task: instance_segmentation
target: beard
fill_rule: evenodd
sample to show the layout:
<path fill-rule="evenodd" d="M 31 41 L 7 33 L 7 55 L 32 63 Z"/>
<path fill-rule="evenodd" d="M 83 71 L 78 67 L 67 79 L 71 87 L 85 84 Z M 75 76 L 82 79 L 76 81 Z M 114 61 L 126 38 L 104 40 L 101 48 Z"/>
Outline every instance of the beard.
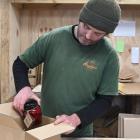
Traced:
<path fill-rule="evenodd" d="M 86 46 L 92 45 L 96 43 L 97 41 L 98 43 L 98 40 L 94 41 L 94 40 L 87 39 L 85 33 L 83 32 L 82 31 L 79 26 L 78 26 L 75 33 L 75 36 L 80 44 Z"/>

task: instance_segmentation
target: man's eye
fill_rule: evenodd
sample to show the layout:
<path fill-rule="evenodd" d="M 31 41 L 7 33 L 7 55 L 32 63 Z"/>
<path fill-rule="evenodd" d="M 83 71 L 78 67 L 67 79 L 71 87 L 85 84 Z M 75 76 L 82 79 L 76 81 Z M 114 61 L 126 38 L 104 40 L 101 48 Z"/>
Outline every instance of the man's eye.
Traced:
<path fill-rule="evenodd" d="M 89 28 L 87 24 L 84 24 L 84 28 L 86 29 L 90 29 Z"/>
<path fill-rule="evenodd" d="M 96 36 L 102 36 L 104 35 L 100 33 L 96 33 Z"/>
<path fill-rule="evenodd" d="M 96 33 L 96 36 L 101 36 L 101 34 L 100 33 Z"/>

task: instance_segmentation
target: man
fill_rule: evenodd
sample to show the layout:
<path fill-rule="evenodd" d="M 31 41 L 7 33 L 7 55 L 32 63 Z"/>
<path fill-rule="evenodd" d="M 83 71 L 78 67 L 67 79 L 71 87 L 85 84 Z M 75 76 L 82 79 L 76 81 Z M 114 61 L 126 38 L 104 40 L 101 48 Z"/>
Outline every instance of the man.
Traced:
<path fill-rule="evenodd" d="M 110 107 L 113 95 L 117 95 L 118 91 L 118 77 L 119 67 L 117 54 L 114 50 L 108 43 L 104 37 L 108 34 L 113 32 L 117 25 L 120 19 L 121 13 L 120 7 L 115 0 L 89 0 L 83 7 L 80 13 L 78 25 L 68 26 L 58 28 L 41 36 L 34 44 L 21 55 L 16 59 L 13 65 L 13 71 L 15 82 L 16 90 L 18 94 L 15 97 L 13 103 L 14 108 L 22 114 L 24 104 L 30 97 L 40 102 L 40 100 L 32 91 L 28 79 L 28 69 L 33 68 L 42 63 L 44 63 L 43 73 L 43 77 L 41 95 L 41 105 L 42 111 L 44 115 L 52 117 L 56 117 L 56 121 L 54 122 L 56 125 L 62 122 L 67 123 L 75 127 L 75 130 L 67 135 L 65 136 L 76 137 L 88 137 L 93 136 L 93 126 L 92 124 L 93 120 L 104 115 Z"/>

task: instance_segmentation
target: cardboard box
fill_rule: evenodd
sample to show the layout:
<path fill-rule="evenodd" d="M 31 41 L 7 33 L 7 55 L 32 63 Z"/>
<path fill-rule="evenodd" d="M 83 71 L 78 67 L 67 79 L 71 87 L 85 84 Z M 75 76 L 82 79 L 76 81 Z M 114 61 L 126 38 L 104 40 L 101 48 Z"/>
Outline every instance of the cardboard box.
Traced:
<path fill-rule="evenodd" d="M 91 138 L 87 137 L 89 138 L 63 138 L 63 140 L 135 140 L 137 139 L 131 138 Z M 138 138 L 137 140 L 139 140 Z"/>
<path fill-rule="evenodd" d="M 118 137 L 121 138 L 140 138 L 140 115 L 133 114 L 129 114 L 121 113 L 119 114 L 118 123 Z"/>
<path fill-rule="evenodd" d="M 0 139 L 3 140 L 61 140 L 60 134 L 61 134 L 74 129 L 73 127 L 67 124 L 62 124 L 62 123 L 58 125 L 54 125 L 53 122 L 54 119 L 47 117 L 42 117 L 42 122 L 41 126 L 38 127 L 27 131 L 25 131 L 22 119 L 21 118 L 17 112 L 13 109 L 12 104 L 13 103 L 6 103 L 4 104 L 0 104 Z"/>

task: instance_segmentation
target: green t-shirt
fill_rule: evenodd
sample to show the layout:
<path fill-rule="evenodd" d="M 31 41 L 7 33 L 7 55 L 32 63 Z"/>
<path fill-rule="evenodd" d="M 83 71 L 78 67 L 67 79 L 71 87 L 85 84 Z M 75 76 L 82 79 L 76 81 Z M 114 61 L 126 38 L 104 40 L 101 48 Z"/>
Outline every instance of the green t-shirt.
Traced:
<path fill-rule="evenodd" d="M 20 56 L 20 58 L 29 68 L 33 68 L 40 64 L 40 63 L 44 63 L 43 70 L 43 76 L 41 96 L 41 105 L 43 114 L 51 117 L 55 117 L 57 115 L 65 114 L 69 115 L 85 107 L 92 102 L 95 98 L 95 94 L 108 95 L 114 95 L 118 94 L 118 76 L 119 68 L 118 59 L 117 55 L 115 51 L 108 43 L 105 39 L 100 40 L 99 42 L 93 45 L 87 46 L 81 45 L 74 37 L 72 31 L 72 26 L 66 26 L 54 30 L 41 36 L 37 41 Z M 85 133 L 79 135 L 83 136 L 88 136 L 88 132 Z"/>

